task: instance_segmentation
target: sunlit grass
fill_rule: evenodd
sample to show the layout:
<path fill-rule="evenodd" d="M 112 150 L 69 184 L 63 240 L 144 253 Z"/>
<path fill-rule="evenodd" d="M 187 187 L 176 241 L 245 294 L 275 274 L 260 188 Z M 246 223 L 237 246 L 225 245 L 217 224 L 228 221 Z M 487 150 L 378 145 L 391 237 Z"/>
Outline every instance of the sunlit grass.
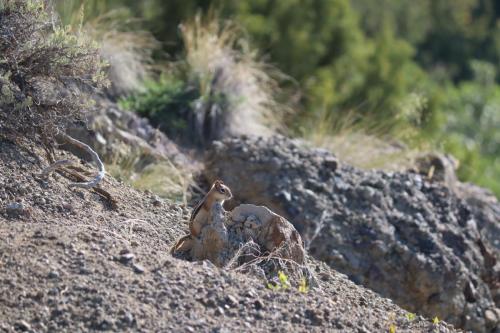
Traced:
<path fill-rule="evenodd" d="M 149 157 L 136 154 L 128 154 L 130 155 L 115 158 L 114 160 L 107 164 L 107 170 L 110 175 L 119 180 L 130 185 L 136 189 L 141 190 L 148 190 L 162 197 L 180 202 L 187 203 L 188 197 L 188 188 L 194 183 L 191 172 L 175 165 L 167 159 L 151 160 Z"/>
<path fill-rule="evenodd" d="M 418 97 L 408 98 L 409 104 L 404 106 L 402 114 L 408 117 L 408 121 L 397 119 L 384 123 L 367 117 L 360 119 L 355 111 L 348 112 L 341 114 L 322 112 L 318 112 L 315 118 L 308 121 L 302 132 L 303 137 L 314 146 L 322 147 L 334 153 L 339 159 L 348 164 L 365 169 L 379 169 L 391 171 L 405 170 L 414 164 L 414 160 L 421 151 L 429 148 L 418 141 L 418 129 L 410 125 L 410 120 L 415 118 L 423 105 L 421 101 L 414 100 Z M 393 122 L 399 122 L 399 126 L 395 127 Z M 406 126 L 400 124 L 407 122 Z"/>
<path fill-rule="evenodd" d="M 201 102 L 218 103 L 222 111 L 223 121 L 226 125 L 224 134 L 252 134 L 265 136 L 273 133 L 279 129 L 283 129 L 282 119 L 288 108 L 285 103 L 278 102 L 282 93 L 279 83 L 284 77 L 277 69 L 259 60 L 257 52 L 249 46 L 242 30 L 232 22 L 222 22 L 211 14 L 203 19 L 199 14 L 196 18 L 181 25 L 181 32 L 185 50 L 184 58 L 181 65 L 189 81 L 196 84 L 201 96 Z"/>
<path fill-rule="evenodd" d="M 103 2 L 70 0 L 65 2 L 59 2 L 57 7 L 63 22 L 71 29 L 81 31 L 87 36 L 99 44 L 100 54 L 109 63 L 108 76 L 112 84 L 111 91 L 116 95 L 125 95 L 135 91 L 143 91 L 143 82 L 148 78 L 153 66 L 153 52 L 158 49 L 160 45 L 150 32 L 142 29 L 140 20 L 134 18 L 130 10 L 124 7 L 115 8 Z"/>

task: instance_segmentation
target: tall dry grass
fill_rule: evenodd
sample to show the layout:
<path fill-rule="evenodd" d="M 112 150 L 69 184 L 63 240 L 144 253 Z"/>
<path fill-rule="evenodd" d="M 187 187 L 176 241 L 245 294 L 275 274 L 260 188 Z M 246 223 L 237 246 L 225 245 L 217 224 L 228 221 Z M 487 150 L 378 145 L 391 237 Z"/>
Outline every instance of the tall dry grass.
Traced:
<path fill-rule="evenodd" d="M 115 97 L 131 94 L 130 93 L 143 90 L 143 82 L 149 78 L 153 64 L 152 54 L 160 48 L 160 44 L 151 33 L 143 29 L 141 21 L 133 17 L 130 11 L 125 7 L 111 9 L 105 2 L 73 0 L 59 3 L 60 20 L 66 23 L 71 30 L 77 30 L 99 44 L 100 54 L 109 64 L 107 74 L 111 84 L 108 93 Z"/>
<path fill-rule="evenodd" d="M 250 47 L 242 29 L 235 22 L 226 21 L 222 22 L 213 15 L 203 18 L 198 14 L 194 19 L 181 25 L 181 32 L 185 50 L 184 60 L 180 62 L 181 67 L 189 81 L 196 84 L 201 96 L 195 105 L 195 112 L 199 114 L 205 112 L 212 112 L 211 116 L 217 114 L 214 122 L 219 124 L 215 130 L 221 132 L 219 136 L 243 135 L 243 134 L 267 136 L 284 129 L 283 122 L 283 116 L 289 111 L 289 107 L 278 100 L 283 93 L 280 87 L 280 81 L 287 78 L 275 68 L 260 60 L 256 51 Z"/>
<path fill-rule="evenodd" d="M 313 120 L 309 122 L 302 134 L 303 138 L 315 146 L 326 148 L 335 154 L 341 160 L 351 165 L 366 169 L 381 169 L 391 171 L 405 170 L 414 165 L 414 161 L 421 151 L 430 148 L 425 146 L 418 139 L 418 131 L 416 127 L 422 111 L 425 107 L 426 101 L 423 97 L 417 94 L 410 94 L 400 106 L 401 110 L 398 117 L 383 123 L 378 120 L 369 118 L 360 118 L 356 111 L 352 110 L 341 115 L 334 112 L 320 111 Z M 394 126 L 396 122 L 399 126 Z"/>

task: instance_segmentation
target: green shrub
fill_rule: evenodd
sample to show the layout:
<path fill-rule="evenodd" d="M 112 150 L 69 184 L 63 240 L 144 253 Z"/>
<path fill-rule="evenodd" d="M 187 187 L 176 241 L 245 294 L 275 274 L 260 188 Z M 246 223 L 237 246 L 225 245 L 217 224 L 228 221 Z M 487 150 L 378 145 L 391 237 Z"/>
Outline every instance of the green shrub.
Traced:
<path fill-rule="evenodd" d="M 489 63 L 474 61 L 471 66 L 474 76 L 474 80 L 463 82 L 456 86 L 449 85 L 445 91 L 445 99 L 442 107 L 446 109 L 446 125 L 442 134 L 439 139 L 444 149 L 457 157 L 460 161 L 458 172 L 459 178 L 466 181 L 471 181 L 491 189 L 500 197 L 500 147 L 500 85 L 495 83 L 496 71 L 495 67 Z"/>
<path fill-rule="evenodd" d="M 178 79 L 173 76 L 162 75 L 159 80 L 155 81 L 151 80 L 144 83 L 144 92 L 139 92 L 121 100 L 120 105 L 127 110 L 132 110 L 145 117 L 149 118 L 153 124 L 173 138 L 182 139 L 186 134 L 193 107 L 194 101 L 198 99 L 200 95 L 196 89 L 187 85 L 185 81 Z"/>

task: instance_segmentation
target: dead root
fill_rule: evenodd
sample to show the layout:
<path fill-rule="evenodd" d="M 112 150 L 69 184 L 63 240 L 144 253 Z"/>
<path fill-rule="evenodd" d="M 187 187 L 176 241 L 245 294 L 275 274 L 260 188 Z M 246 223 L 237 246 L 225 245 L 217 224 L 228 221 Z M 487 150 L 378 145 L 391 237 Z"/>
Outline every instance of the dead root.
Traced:
<path fill-rule="evenodd" d="M 49 151 L 46 151 L 51 165 L 41 171 L 40 177 L 46 178 L 56 171 L 68 178 L 71 178 L 74 182 L 69 184 L 69 187 L 75 187 L 94 190 L 93 191 L 105 198 L 110 204 L 113 209 L 117 209 L 117 202 L 109 193 L 98 186 L 98 185 L 104 178 L 106 173 L 104 164 L 97 153 L 88 145 L 78 140 L 73 138 L 66 134 L 61 134 L 60 136 L 62 140 L 75 146 L 89 153 L 98 168 L 98 173 L 90 180 L 80 174 L 84 170 L 73 166 L 74 162 L 66 159 L 64 160 L 54 161 L 53 156 Z"/>

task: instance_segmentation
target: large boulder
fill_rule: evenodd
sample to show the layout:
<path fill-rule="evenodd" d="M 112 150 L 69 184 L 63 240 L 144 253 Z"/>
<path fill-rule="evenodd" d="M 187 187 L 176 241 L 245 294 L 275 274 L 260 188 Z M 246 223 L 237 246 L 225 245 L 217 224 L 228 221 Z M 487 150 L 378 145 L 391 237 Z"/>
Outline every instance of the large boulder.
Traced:
<path fill-rule="evenodd" d="M 354 281 L 378 292 L 411 311 L 441 318 L 459 327 L 476 332 L 492 332 L 499 329 L 500 313 L 497 295 L 499 287 L 499 253 L 481 233 L 484 226 L 498 226 L 499 220 L 483 221 L 496 218 L 494 214 L 481 216 L 442 182 L 429 180 L 417 173 L 393 173 L 378 171 L 365 171 L 339 164 L 335 157 L 325 150 L 308 148 L 299 142 L 277 136 L 269 139 L 253 138 L 234 138 L 215 143 L 207 154 L 205 175 L 210 182 L 220 176 L 239 200 L 268 206 L 290 220 L 301 234 L 310 253 L 348 276 Z"/>

